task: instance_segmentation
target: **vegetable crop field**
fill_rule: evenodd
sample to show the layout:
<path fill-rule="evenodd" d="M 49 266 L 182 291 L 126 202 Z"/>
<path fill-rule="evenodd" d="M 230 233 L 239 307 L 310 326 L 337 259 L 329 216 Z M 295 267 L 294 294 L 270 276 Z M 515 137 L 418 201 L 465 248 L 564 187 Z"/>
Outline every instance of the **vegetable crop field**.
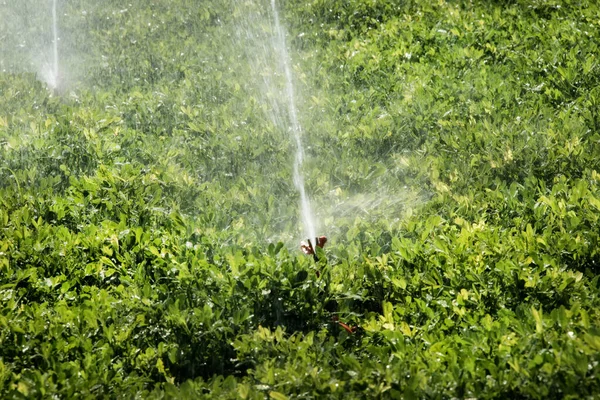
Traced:
<path fill-rule="evenodd" d="M 291 399 L 600 399 L 600 4 L 592 0 L 107 0 L 16 0 L 0 2 L 0 399 L 90 398 Z M 328 243 L 312 257 L 301 252 L 300 241 L 309 238 L 303 218 L 311 218 Z M 304 214 L 295 173 L 299 173 L 313 211 Z M 294 87 L 286 101 L 281 84 L 286 78 Z M 277 36 L 276 16 L 285 34 Z M 276 36 L 286 44 L 277 53 Z M 293 117 L 301 129 L 287 127 Z M 297 144 L 289 130 L 301 134 Z"/>

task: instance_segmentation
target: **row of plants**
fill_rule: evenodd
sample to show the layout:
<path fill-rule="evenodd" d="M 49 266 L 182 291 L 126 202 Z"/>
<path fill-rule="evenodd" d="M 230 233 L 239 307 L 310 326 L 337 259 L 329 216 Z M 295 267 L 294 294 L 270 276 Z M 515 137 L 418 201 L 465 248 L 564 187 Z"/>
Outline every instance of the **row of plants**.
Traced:
<path fill-rule="evenodd" d="M 600 174 L 597 112 L 599 8 L 594 2 L 576 1 L 334 1 L 288 1 L 278 4 L 288 35 L 306 154 L 304 175 L 327 246 L 317 250 L 318 262 L 299 253 L 298 196 L 291 177 L 294 143 L 275 122 L 256 57 L 272 30 L 270 2 L 129 1 L 95 3 L 79 0 L 60 5 L 64 85 L 58 92 L 46 89 L 19 46 L 1 47 L 13 62 L 0 76 L 0 398 L 98 397 L 191 398 L 594 398 L 599 391 L 600 338 L 599 257 Z M 48 18 L 44 11 L 27 2 L 22 10 L 5 4 L 7 37 L 33 41 Z M 35 22 L 20 31 L 12 23 L 26 17 Z"/>

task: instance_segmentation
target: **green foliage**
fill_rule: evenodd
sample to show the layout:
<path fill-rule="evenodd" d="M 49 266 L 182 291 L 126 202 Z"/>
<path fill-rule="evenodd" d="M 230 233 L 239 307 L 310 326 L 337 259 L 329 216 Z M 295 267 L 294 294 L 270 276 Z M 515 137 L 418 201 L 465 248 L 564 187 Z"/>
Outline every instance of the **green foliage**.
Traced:
<path fill-rule="evenodd" d="M 279 5 L 287 28 L 307 157 L 303 172 L 323 232 L 330 240 L 316 262 L 298 252 L 298 197 L 292 181 L 293 142 L 269 117 L 274 113 L 260 83 L 265 77 L 251 63 L 270 27 L 268 2 L 167 1 L 93 2 L 82 0 L 63 2 L 60 23 L 64 88 L 52 93 L 39 80 L 39 66 L 23 48 L 35 54 L 49 28 L 47 10 L 30 0 L 0 7 L 0 194 L 0 398 L 100 397 L 273 399 L 306 398 L 595 398 L 600 391 L 600 188 L 600 146 L 598 48 L 600 8 L 592 1 L 287 1 Z"/>

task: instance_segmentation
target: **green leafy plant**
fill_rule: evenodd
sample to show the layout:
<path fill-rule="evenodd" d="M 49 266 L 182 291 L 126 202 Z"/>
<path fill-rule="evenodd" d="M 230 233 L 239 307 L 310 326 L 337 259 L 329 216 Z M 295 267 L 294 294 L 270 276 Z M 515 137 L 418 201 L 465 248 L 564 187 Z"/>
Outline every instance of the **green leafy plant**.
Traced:
<path fill-rule="evenodd" d="M 60 14 L 61 52 L 66 85 L 62 92 L 47 90 L 29 53 L 43 45 L 49 17 L 37 3 L 28 0 L 0 7 L 0 159 L 0 398 L 98 397 L 276 399 L 305 398 L 594 398 L 599 391 L 600 317 L 599 279 L 600 145 L 598 113 L 598 5 L 590 1 L 320 1 L 290 1 L 277 4 L 286 27 L 306 156 L 303 172 L 327 246 L 317 250 L 318 262 L 300 253 L 298 198 L 292 179 L 293 144 L 271 117 L 276 114 L 263 91 L 264 72 L 251 66 L 260 44 L 249 27 L 271 32 L 268 2 L 187 1 L 63 2 Z"/>

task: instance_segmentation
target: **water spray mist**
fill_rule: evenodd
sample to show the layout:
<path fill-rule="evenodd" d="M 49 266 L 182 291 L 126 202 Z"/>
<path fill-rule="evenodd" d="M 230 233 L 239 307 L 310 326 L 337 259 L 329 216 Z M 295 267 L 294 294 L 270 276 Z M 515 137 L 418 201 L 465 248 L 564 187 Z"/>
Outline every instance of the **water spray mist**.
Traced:
<path fill-rule="evenodd" d="M 59 84 L 59 69 L 58 46 L 58 39 L 57 16 L 57 0 L 53 0 L 52 17 L 53 15 L 53 80 L 52 85 L 55 90 Z"/>
<path fill-rule="evenodd" d="M 281 54 L 280 58 L 285 78 L 285 92 L 290 121 L 289 129 L 296 145 L 296 151 L 293 166 L 293 178 L 294 184 L 300 195 L 301 216 L 305 234 L 309 238 L 317 238 L 316 225 L 313 212 L 310 201 L 305 189 L 304 178 L 302 174 L 302 166 L 304 159 L 304 154 L 302 142 L 302 129 L 298 118 L 295 100 L 295 94 L 292 75 L 290 57 L 287 50 L 285 36 L 285 32 L 281 25 L 278 11 L 275 0 L 271 0 L 271 5 L 274 21 L 276 46 L 279 50 Z"/>

